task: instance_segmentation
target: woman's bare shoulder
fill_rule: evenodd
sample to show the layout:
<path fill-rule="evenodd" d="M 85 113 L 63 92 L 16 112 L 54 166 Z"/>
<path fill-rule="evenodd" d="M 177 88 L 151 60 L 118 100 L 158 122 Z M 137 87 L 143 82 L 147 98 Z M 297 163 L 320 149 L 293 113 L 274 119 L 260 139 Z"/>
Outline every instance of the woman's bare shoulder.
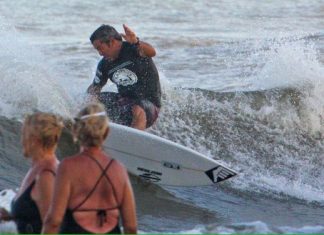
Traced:
<path fill-rule="evenodd" d="M 64 160 L 61 160 L 60 165 L 71 164 L 75 163 L 76 161 L 80 161 L 82 158 L 82 154 L 74 154 L 76 155 L 67 156 L 62 159 Z"/>
<path fill-rule="evenodd" d="M 126 168 L 123 163 L 116 159 L 112 158 L 112 166 L 110 166 L 117 169 L 126 170 Z"/>
<path fill-rule="evenodd" d="M 73 169 L 79 168 L 80 163 L 84 162 L 81 154 L 77 154 L 75 155 L 69 156 L 64 158 L 59 164 L 58 169 L 59 172 L 66 171 L 73 171 Z"/>
<path fill-rule="evenodd" d="M 122 164 L 119 160 L 113 159 L 113 161 L 111 165 L 110 172 L 116 175 L 117 176 L 124 178 L 128 178 L 128 173 L 126 168 L 123 163 Z"/>

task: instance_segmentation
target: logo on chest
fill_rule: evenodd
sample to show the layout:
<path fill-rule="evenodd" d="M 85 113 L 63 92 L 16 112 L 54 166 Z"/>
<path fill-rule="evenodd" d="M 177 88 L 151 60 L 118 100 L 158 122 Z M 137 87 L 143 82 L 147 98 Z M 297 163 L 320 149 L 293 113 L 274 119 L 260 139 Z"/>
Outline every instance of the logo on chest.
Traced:
<path fill-rule="evenodd" d="M 135 73 L 125 68 L 123 68 L 118 70 L 113 74 L 112 81 L 118 85 L 125 86 L 133 85 L 133 84 L 137 83 L 138 79 Z"/>

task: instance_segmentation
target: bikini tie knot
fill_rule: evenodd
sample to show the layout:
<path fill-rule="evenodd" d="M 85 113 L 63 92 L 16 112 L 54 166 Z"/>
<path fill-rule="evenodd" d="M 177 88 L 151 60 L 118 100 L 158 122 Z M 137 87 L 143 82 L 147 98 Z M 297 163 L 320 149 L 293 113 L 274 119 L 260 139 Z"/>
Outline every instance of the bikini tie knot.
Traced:
<path fill-rule="evenodd" d="M 101 228 L 106 221 L 107 223 L 107 214 L 105 210 L 98 210 L 97 214 L 99 217 L 99 224 Z"/>

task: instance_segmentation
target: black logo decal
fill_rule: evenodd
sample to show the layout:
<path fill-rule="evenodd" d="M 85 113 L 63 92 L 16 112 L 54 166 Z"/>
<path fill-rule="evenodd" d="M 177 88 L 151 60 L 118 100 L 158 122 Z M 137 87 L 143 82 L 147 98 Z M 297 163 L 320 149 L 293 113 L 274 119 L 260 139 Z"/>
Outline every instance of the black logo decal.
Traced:
<path fill-rule="evenodd" d="M 162 173 L 160 172 L 149 170 L 144 168 L 138 167 L 137 170 L 145 173 L 139 175 L 139 177 L 147 181 L 155 183 L 161 181 L 161 178 L 158 176 L 162 176 Z"/>
<path fill-rule="evenodd" d="M 232 177 L 236 175 L 236 173 L 232 171 L 221 166 L 217 166 L 217 167 L 211 169 L 205 172 L 207 176 L 211 179 L 212 182 L 217 183 Z"/>
<path fill-rule="evenodd" d="M 180 170 L 181 168 L 179 164 L 168 162 L 164 162 L 162 163 L 164 167 L 171 168 L 171 169 Z"/>

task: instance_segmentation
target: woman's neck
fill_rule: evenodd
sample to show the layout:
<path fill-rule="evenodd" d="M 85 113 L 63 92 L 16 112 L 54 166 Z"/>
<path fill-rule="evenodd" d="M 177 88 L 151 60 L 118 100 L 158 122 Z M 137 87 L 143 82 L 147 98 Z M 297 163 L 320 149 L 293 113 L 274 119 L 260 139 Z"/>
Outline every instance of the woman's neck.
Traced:
<path fill-rule="evenodd" d="M 32 165 L 35 165 L 40 163 L 43 162 L 57 161 L 57 159 L 55 153 L 55 149 L 49 149 L 47 150 L 41 149 L 38 151 L 34 152 L 31 158 L 32 160 Z"/>
<path fill-rule="evenodd" d="M 88 154 L 93 155 L 101 154 L 102 152 L 102 148 L 97 146 L 90 146 L 92 147 L 86 146 L 82 146 L 81 148 L 81 152 Z"/>

